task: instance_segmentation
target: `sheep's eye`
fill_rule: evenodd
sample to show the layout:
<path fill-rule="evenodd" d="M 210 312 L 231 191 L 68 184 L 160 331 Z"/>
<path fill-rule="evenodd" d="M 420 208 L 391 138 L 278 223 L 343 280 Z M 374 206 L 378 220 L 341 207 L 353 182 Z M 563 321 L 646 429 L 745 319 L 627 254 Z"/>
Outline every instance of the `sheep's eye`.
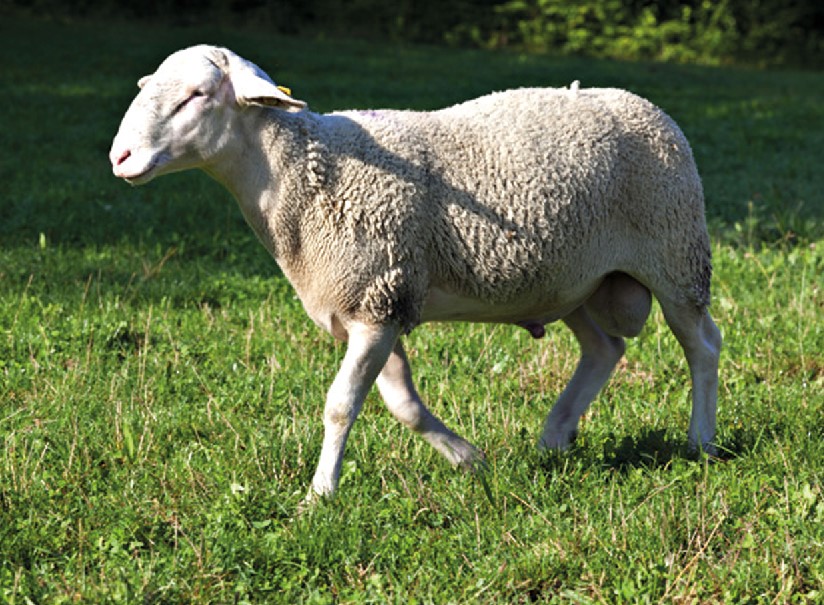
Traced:
<path fill-rule="evenodd" d="M 196 90 L 191 92 L 189 96 L 177 105 L 174 111 L 175 114 L 180 111 L 189 103 L 196 98 L 200 97 L 205 96 L 204 92 L 200 90 Z"/>

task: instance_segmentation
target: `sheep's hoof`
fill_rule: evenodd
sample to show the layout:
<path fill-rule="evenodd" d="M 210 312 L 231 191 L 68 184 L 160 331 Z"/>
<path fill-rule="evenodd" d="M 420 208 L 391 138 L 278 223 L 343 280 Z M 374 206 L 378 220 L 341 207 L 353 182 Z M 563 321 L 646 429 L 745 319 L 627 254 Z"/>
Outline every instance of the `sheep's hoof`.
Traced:
<path fill-rule="evenodd" d="M 296 510 L 296 515 L 299 517 L 307 514 L 314 510 L 318 503 L 322 500 L 323 496 L 318 494 L 311 489 L 310 490 L 306 497 L 298 503 Z"/>
<path fill-rule="evenodd" d="M 477 454 L 474 458 L 465 461 L 460 464 L 460 468 L 468 472 L 476 474 L 481 474 L 486 473 L 489 469 L 489 465 L 483 452 L 477 449 Z"/>
<path fill-rule="evenodd" d="M 453 465 L 469 472 L 475 473 L 487 471 L 488 465 L 483 451 L 462 439 L 460 441 L 450 444 L 448 452 L 446 452 L 447 457 Z"/>
<path fill-rule="evenodd" d="M 494 505 L 495 502 L 489 485 L 488 478 L 490 468 L 483 451 L 470 444 L 467 442 L 463 442 L 464 446 L 461 453 L 461 458 L 456 462 L 456 466 L 472 474 L 474 478 L 479 481 L 490 504 Z"/>
<path fill-rule="evenodd" d="M 306 496 L 298 503 L 296 511 L 297 516 L 301 516 L 311 512 L 322 502 L 331 499 L 333 496 L 333 492 L 320 493 L 311 486 Z"/>
<path fill-rule="evenodd" d="M 702 454 L 706 456 L 710 462 L 719 459 L 719 452 L 717 446 L 711 442 L 705 442 L 699 448 L 698 444 L 690 440 L 688 446 L 689 453 L 700 458 Z"/>
<path fill-rule="evenodd" d="M 539 452 L 562 452 L 568 449 L 577 439 L 578 433 L 577 429 L 570 431 L 560 431 L 550 435 L 542 435 L 537 444 L 537 448 Z"/>

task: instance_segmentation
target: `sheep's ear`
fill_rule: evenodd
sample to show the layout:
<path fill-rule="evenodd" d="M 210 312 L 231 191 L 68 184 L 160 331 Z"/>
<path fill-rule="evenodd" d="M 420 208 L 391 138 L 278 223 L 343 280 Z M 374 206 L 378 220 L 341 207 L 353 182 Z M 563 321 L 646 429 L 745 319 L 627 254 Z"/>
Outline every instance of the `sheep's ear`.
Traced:
<path fill-rule="evenodd" d="M 282 87 L 270 84 L 267 86 L 259 86 L 252 90 L 241 90 L 235 85 L 236 97 L 240 105 L 255 105 L 275 107 L 289 111 L 300 111 L 308 105 L 303 101 L 295 99 L 291 96 L 291 91 Z"/>
<path fill-rule="evenodd" d="M 145 85 L 146 85 L 152 76 L 150 74 L 139 79 L 137 84 L 140 89 L 143 89 Z"/>
<path fill-rule="evenodd" d="M 275 85 L 263 71 L 254 64 L 232 53 L 226 53 L 229 65 L 229 75 L 238 104 L 242 106 L 254 105 L 274 107 L 290 111 L 299 111 L 306 107 L 306 102 L 292 98 L 289 90 Z"/>

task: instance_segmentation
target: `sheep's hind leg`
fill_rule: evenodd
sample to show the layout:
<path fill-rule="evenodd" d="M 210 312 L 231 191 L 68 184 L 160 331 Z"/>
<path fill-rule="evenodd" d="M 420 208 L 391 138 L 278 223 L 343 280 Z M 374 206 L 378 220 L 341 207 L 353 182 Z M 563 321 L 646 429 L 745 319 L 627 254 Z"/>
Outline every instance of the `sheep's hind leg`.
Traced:
<path fill-rule="evenodd" d="M 348 346 L 340 368 L 328 392 L 324 413 L 324 436 L 320 457 L 307 500 L 312 501 L 319 495 L 330 495 L 337 489 L 347 437 L 369 390 L 386 362 L 399 335 L 399 329 L 394 326 L 373 326 L 362 324 L 355 324 L 348 329 Z"/>
<path fill-rule="evenodd" d="M 622 338 L 606 334 L 591 318 L 584 307 L 580 307 L 562 320 L 574 333 L 581 348 L 581 357 L 572 378 L 556 402 L 545 421 L 543 431 L 538 443 L 539 449 L 564 449 L 569 446 L 576 434 L 579 420 L 597 394 L 609 378 L 615 366 L 623 354 L 625 346 Z"/>
<path fill-rule="evenodd" d="M 720 332 L 708 312 L 706 308 L 697 308 L 690 304 L 675 304 L 658 297 L 667 322 L 683 349 L 689 366 L 692 380 L 692 409 L 688 435 L 690 446 L 696 449 L 701 448 L 707 453 L 713 455 L 717 452 L 713 441 L 715 437 L 718 382 L 718 367 L 722 340 Z"/>
<path fill-rule="evenodd" d="M 390 412 L 403 424 L 420 435 L 454 465 L 470 470 L 475 470 L 483 466 L 483 455 L 481 451 L 446 427 L 439 419 L 426 408 L 416 390 L 412 378 L 410 366 L 401 342 L 398 339 L 385 365 L 377 379 L 377 386 Z"/>

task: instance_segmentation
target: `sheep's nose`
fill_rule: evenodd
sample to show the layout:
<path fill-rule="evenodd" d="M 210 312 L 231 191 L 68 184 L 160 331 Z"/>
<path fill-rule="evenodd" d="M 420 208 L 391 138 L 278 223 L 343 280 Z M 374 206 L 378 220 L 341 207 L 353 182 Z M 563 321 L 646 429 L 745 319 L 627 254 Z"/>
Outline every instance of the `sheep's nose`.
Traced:
<path fill-rule="evenodd" d="M 113 150 L 113 151 L 110 157 L 112 165 L 115 167 L 119 166 L 125 162 L 131 155 L 131 150 L 127 149 L 119 153 Z"/>

